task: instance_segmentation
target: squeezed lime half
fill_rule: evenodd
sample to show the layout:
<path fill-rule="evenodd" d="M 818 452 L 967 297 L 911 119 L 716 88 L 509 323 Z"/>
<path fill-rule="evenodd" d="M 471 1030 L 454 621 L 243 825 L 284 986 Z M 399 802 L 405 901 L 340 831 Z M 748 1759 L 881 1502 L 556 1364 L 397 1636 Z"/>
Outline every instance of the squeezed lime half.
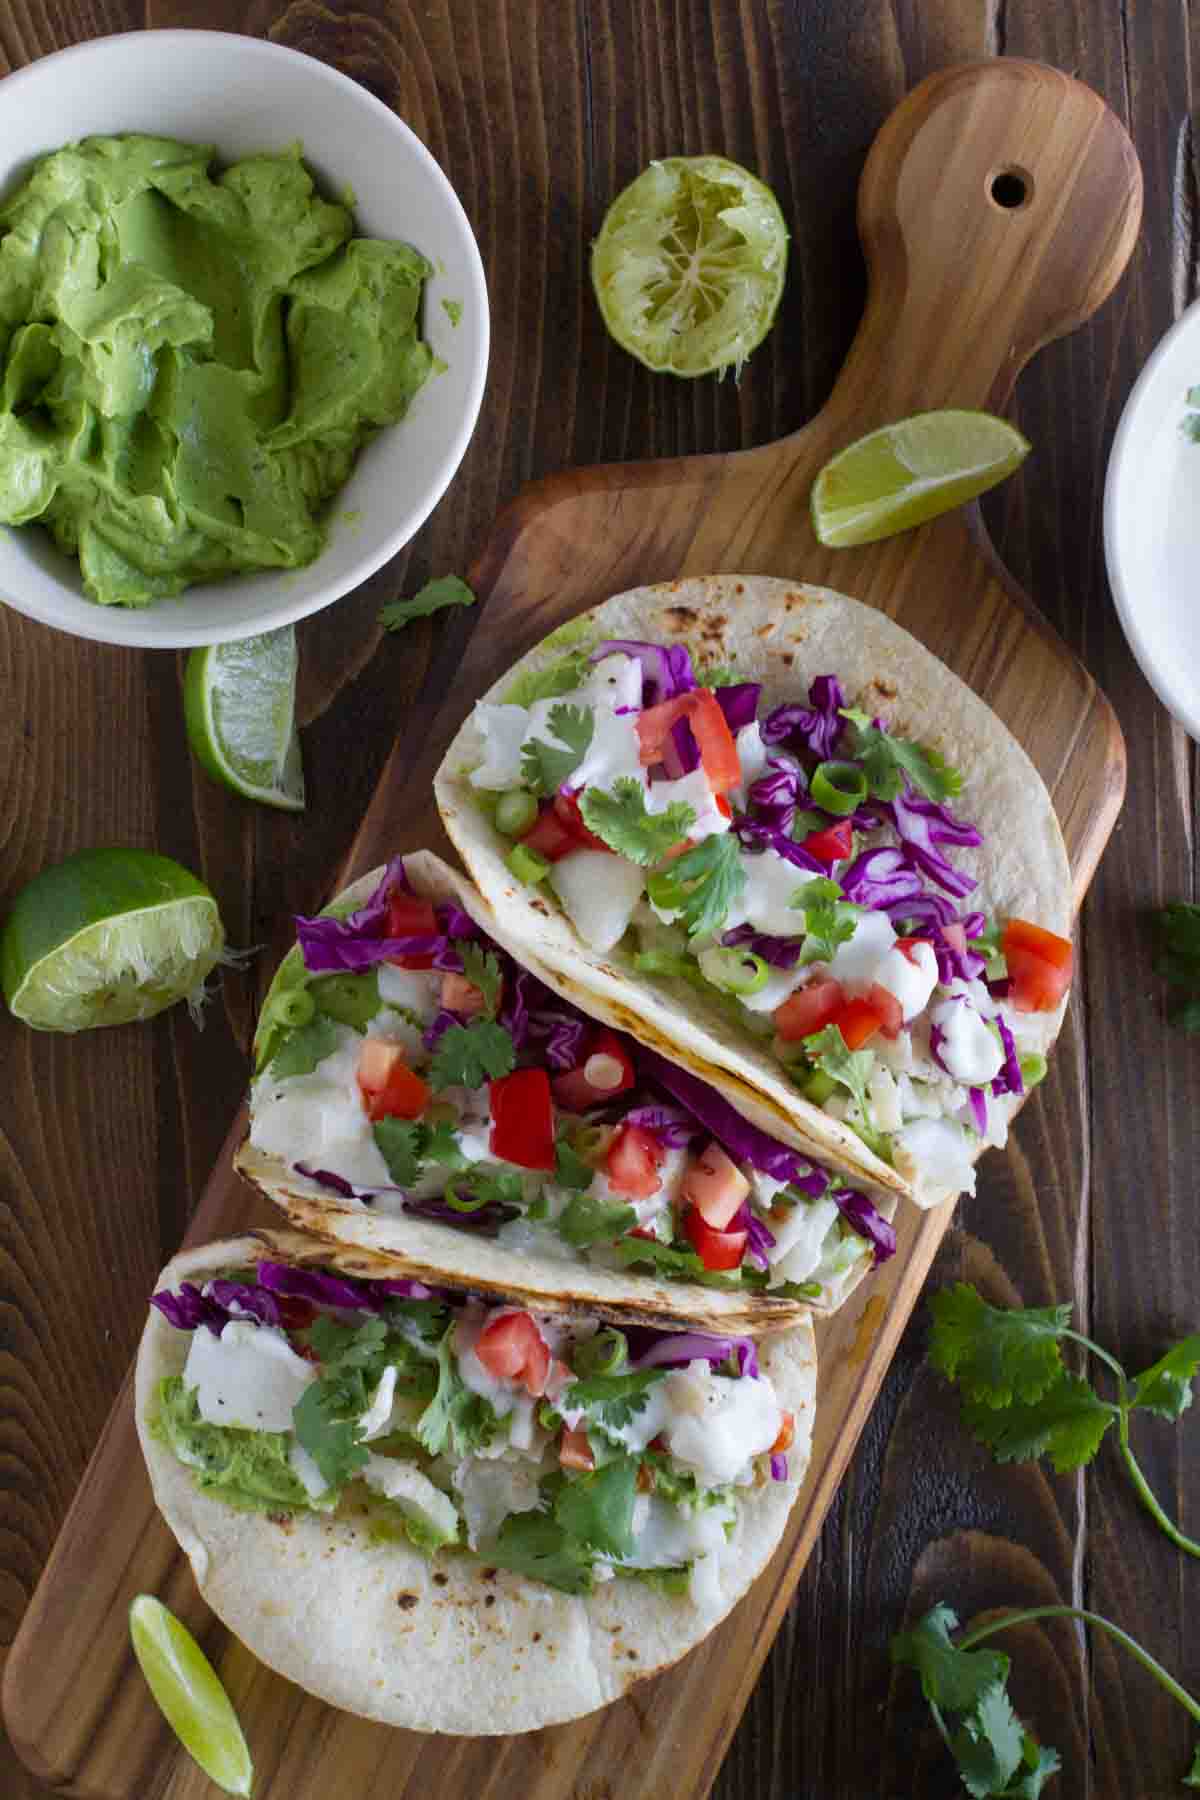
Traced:
<path fill-rule="evenodd" d="M 39 872 L 16 897 L 0 932 L 0 984 L 12 1013 L 36 1029 L 67 1032 L 146 1019 L 182 999 L 197 1013 L 207 978 L 225 954 L 225 933 L 214 896 L 192 873 L 170 858 L 142 849 L 113 847 L 83 850 Z"/>
<path fill-rule="evenodd" d="M 290 626 L 234 642 L 199 647 L 189 653 L 184 682 L 185 717 L 189 743 L 196 757 L 212 777 L 248 799 L 294 812 L 304 808 L 305 794 L 299 739 L 295 724 L 295 691 L 298 662 L 295 629 Z"/>
<path fill-rule="evenodd" d="M 985 492 L 1014 471 L 1031 450 L 1028 440 L 1007 421 L 982 411 L 946 409 L 919 414 L 885 426 L 853 442 L 824 465 L 812 488 L 811 506 L 814 529 L 820 542 L 832 548 L 870 543 L 922 523 Z"/>
<path fill-rule="evenodd" d="M 732 368 L 736 374 L 770 328 L 782 294 L 786 272 L 788 232 L 772 190 L 748 170 L 720 156 L 706 155 L 655 160 L 610 206 L 592 250 L 591 269 L 594 290 L 606 325 L 617 342 L 652 370 L 693 377 Z"/>
<path fill-rule="evenodd" d="M 243 1732 L 225 1689 L 194 1637 L 158 1599 L 142 1593 L 130 1604 L 129 1625 L 133 1649 L 154 1699 L 185 1749 L 212 1781 L 230 1795 L 249 1796 L 252 1791 L 253 1766 Z"/>

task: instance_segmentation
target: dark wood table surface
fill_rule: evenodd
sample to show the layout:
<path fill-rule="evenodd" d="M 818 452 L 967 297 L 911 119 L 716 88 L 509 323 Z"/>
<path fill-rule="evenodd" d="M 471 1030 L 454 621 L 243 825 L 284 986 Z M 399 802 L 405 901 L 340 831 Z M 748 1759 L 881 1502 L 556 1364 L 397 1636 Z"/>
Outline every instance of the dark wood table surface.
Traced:
<path fill-rule="evenodd" d="M 1200 1047 L 1165 1028 L 1146 920 L 1155 905 L 1194 893 L 1195 751 L 1145 686 L 1119 630 L 1102 566 L 1101 505 L 1106 454 L 1123 400 L 1144 358 L 1195 289 L 1196 168 L 1188 113 L 1200 14 L 1164 0 L 392 0 L 178 0 L 13 0 L 0 10 L 0 69 L 94 35 L 150 26 L 217 26 L 268 37 L 326 59 L 366 84 L 414 126 L 451 176 L 480 240 L 493 306 L 493 355 L 481 420 L 455 484 L 410 549 L 364 588 L 301 627 L 301 714 L 311 807 L 300 820 L 253 807 L 210 784 L 188 758 L 180 700 L 181 657 L 76 642 L 0 607 L 0 904 L 45 863 L 95 842 L 155 846 L 199 870 L 218 896 L 233 943 L 266 945 L 247 976 L 228 975 L 200 1034 L 180 1008 L 151 1024 L 71 1038 L 38 1035 L 0 1017 L 0 1648 L 10 1643 L 136 1344 L 153 1275 L 178 1243 L 244 1088 L 253 1012 L 294 912 L 325 898 L 391 743 L 425 680 L 450 681 L 473 620 L 457 613 L 385 640 L 375 622 L 381 600 L 467 565 L 497 509 L 527 480 L 571 464 L 752 446 L 799 426 L 824 399 L 858 322 L 864 284 L 853 219 L 856 182 L 873 133 L 908 86 L 942 64 L 991 53 L 1043 58 L 1092 84 L 1130 129 L 1146 174 L 1145 226 L 1128 275 L 1090 324 L 1042 353 L 1019 382 L 1013 412 L 1036 450 L 984 511 L 1004 559 L 1113 700 L 1129 744 L 1128 800 L 1081 917 L 1082 977 L 1051 1077 L 1004 1154 L 989 1155 L 931 1279 L 972 1278 L 1013 1301 L 1075 1300 L 1076 1320 L 1135 1368 L 1200 1320 Z M 971 1444 L 923 1354 L 928 1322 L 919 1308 L 713 1792 L 722 1800 L 929 1800 L 960 1791 L 910 1676 L 892 1680 L 886 1642 L 903 1621 L 944 1598 L 965 1618 L 986 1607 L 1073 1599 L 1121 1622 L 1192 1689 L 1200 1689 L 1200 1574 L 1140 1512 L 1109 1445 L 1084 1477 L 1056 1477 L 1038 1464 L 999 1468 Z M 791 271 L 778 323 L 737 384 L 652 377 L 608 341 L 589 291 L 586 252 L 609 200 L 653 155 L 719 150 L 758 170 L 776 191 L 793 232 Z M 1177 1794 L 1196 1734 L 1182 1711 L 1103 1639 L 1084 1645 L 1068 1626 L 1011 1633 L 1016 1704 L 1065 1761 L 1051 1795 L 1129 1800 Z M 1197 1530 L 1200 1416 L 1135 1426 L 1135 1447 L 1167 1509 Z M 0 1743 L 0 1792 L 17 1800 L 47 1793 Z"/>

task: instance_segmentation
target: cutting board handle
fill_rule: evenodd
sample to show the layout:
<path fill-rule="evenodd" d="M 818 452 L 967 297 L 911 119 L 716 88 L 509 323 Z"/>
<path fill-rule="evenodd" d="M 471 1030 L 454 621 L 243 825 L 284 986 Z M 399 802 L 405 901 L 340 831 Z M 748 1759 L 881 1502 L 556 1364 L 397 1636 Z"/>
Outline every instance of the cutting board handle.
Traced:
<path fill-rule="evenodd" d="M 1055 69 L 1035 62 L 1004 58 L 953 66 L 929 76 L 894 110 L 872 145 L 859 186 L 858 220 L 869 269 L 869 304 L 827 409 L 849 437 L 915 411 L 950 405 L 1001 411 L 1018 371 L 1038 347 L 1078 325 L 1104 301 L 1126 267 L 1140 224 L 1143 180 L 1135 149 L 1120 121 L 1093 90 Z"/>

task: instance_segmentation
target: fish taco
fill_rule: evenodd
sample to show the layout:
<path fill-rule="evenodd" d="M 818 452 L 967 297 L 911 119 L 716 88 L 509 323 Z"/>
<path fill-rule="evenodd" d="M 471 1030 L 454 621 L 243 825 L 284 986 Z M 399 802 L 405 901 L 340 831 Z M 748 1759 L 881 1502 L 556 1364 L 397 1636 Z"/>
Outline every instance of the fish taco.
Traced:
<path fill-rule="evenodd" d="M 960 679 L 883 613 L 828 590 L 751 576 L 695 578 L 620 594 L 572 622 L 525 656 L 475 707 L 451 746 L 434 783 L 445 826 L 505 935 L 535 959 L 551 985 L 729 1093 L 753 1092 L 781 1140 L 927 1206 L 974 1186 L 973 1162 L 986 1146 L 1004 1144 L 1011 1116 L 1039 1078 L 1063 1016 L 1072 963 L 1070 869 L 1052 801 L 1034 766 L 999 719 Z"/>
<path fill-rule="evenodd" d="M 259 1017 L 249 1133 L 235 1164 L 303 1230 L 392 1259 L 396 1270 L 435 1280 L 448 1271 L 477 1289 L 556 1311 L 585 1302 L 605 1317 L 761 1331 L 787 1325 L 807 1306 L 831 1310 L 894 1248 L 894 1193 L 846 1178 L 772 1134 L 773 1115 L 751 1090 L 718 1089 L 623 1030 L 598 1022 L 548 985 L 530 958 L 519 959 L 470 883 L 422 851 L 364 876 L 319 917 L 297 920 L 298 942 L 278 970 Z"/>
<path fill-rule="evenodd" d="M 387 1260 L 278 1231 L 182 1253 L 161 1274 L 136 1362 L 135 1417 L 157 1504 L 215 1613 L 265 1663 L 332 1705 L 399 1727 L 474 1735 L 533 1730 L 590 1712 L 676 1660 L 703 1638 L 753 1582 L 779 1543 L 810 1454 L 816 1367 L 810 1320 L 767 1339 L 613 1326 L 583 1310 L 550 1316 L 398 1277 Z"/>

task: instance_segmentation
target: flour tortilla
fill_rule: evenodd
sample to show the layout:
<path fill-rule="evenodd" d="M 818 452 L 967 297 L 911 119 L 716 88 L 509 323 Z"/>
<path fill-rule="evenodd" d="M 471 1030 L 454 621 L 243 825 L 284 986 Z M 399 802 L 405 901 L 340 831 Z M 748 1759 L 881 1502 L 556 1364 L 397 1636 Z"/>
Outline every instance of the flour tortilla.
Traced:
<path fill-rule="evenodd" d="M 806 702 L 810 681 L 824 673 L 838 676 L 850 705 L 886 718 L 893 732 L 938 750 L 965 778 L 956 810 L 977 825 L 985 841 L 979 850 L 955 851 L 955 864 L 978 877 L 979 886 L 963 905 L 993 914 L 1022 916 L 1066 938 L 1072 923 L 1069 861 L 1049 793 L 1028 756 L 988 706 L 921 644 L 881 612 L 830 590 L 766 577 L 725 575 L 691 578 L 618 594 L 570 624 L 568 645 L 561 631 L 525 655 L 482 699 L 500 704 L 519 674 L 551 666 L 569 649 L 619 637 L 686 646 L 697 668 L 730 665 L 740 680 L 762 683 L 761 713 L 785 702 Z M 588 949 L 550 895 L 517 882 L 504 863 L 507 845 L 478 807 L 467 777 L 484 755 L 473 714 L 460 729 L 435 779 L 435 794 L 447 831 L 502 929 L 522 945 L 557 990 L 685 1065 L 743 1106 L 750 1093 L 769 1111 L 773 1134 L 857 1177 L 932 1206 L 950 1194 L 912 1169 L 902 1176 L 875 1157 L 849 1128 L 804 1099 L 765 1045 L 692 986 L 639 973 L 619 950 L 603 954 Z M 1025 1049 L 1045 1052 L 1055 1040 L 1066 1002 L 1054 1012 L 1033 1016 Z M 1011 1118 L 1021 1099 L 1008 1096 L 998 1103 Z"/>
<path fill-rule="evenodd" d="M 498 1735 L 534 1730 L 588 1714 L 674 1662 L 699 1643 L 749 1588 L 779 1543 L 810 1458 L 817 1362 L 810 1321 L 765 1342 L 759 1360 L 796 1423 L 787 1480 L 744 1492 L 735 1529 L 721 1560 L 718 1595 L 700 1605 L 666 1595 L 638 1580 L 613 1579 L 588 1597 L 568 1596 L 468 1556 L 440 1555 L 429 1560 L 410 1545 L 373 1543 L 354 1519 L 300 1514 L 287 1523 L 231 1508 L 195 1487 L 188 1469 L 150 1432 L 158 1383 L 183 1368 L 190 1339 L 151 1309 L 139 1350 L 135 1381 L 136 1424 L 157 1505 L 190 1562 L 200 1591 L 221 1620 L 263 1663 L 335 1707 L 394 1726 L 463 1735 Z M 158 1288 L 203 1281 L 221 1268 L 242 1266 L 265 1257 L 362 1274 L 364 1261 L 294 1233 L 263 1233 L 182 1253 L 163 1270 Z M 390 1260 L 374 1272 L 392 1273 Z"/>
<path fill-rule="evenodd" d="M 447 1280 L 550 1312 L 583 1308 L 615 1322 L 656 1323 L 665 1328 L 689 1323 L 719 1331 L 754 1334 L 794 1324 L 807 1308 L 804 1302 L 756 1293 L 714 1288 L 596 1265 L 574 1256 L 540 1256 L 412 1215 L 373 1212 L 360 1200 L 345 1198 L 298 1172 L 286 1159 L 260 1151 L 246 1138 L 233 1159 L 236 1170 L 283 1210 L 292 1225 L 330 1240 L 392 1257 L 392 1271 L 437 1283 Z M 493 939 L 553 986 L 559 985 L 527 955 L 466 880 L 431 853 L 422 851 L 405 857 L 405 872 L 414 891 L 435 901 L 453 900 Z M 332 903 L 340 913 L 355 910 L 374 892 L 384 872 L 381 867 L 358 880 Z M 748 1089 L 743 1096 L 731 1095 L 751 1122 L 771 1130 L 775 1115 Z M 300 948 L 295 945 L 281 964 L 263 1007 L 301 962 Z M 836 1296 L 838 1306 L 871 1270 L 871 1258 L 863 1258 Z M 583 993 L 569 995 L 587 1011 L 596 1013 Z M 889 1196 L 875 1195 L 878 1207 L 890 1217 Z"/>

